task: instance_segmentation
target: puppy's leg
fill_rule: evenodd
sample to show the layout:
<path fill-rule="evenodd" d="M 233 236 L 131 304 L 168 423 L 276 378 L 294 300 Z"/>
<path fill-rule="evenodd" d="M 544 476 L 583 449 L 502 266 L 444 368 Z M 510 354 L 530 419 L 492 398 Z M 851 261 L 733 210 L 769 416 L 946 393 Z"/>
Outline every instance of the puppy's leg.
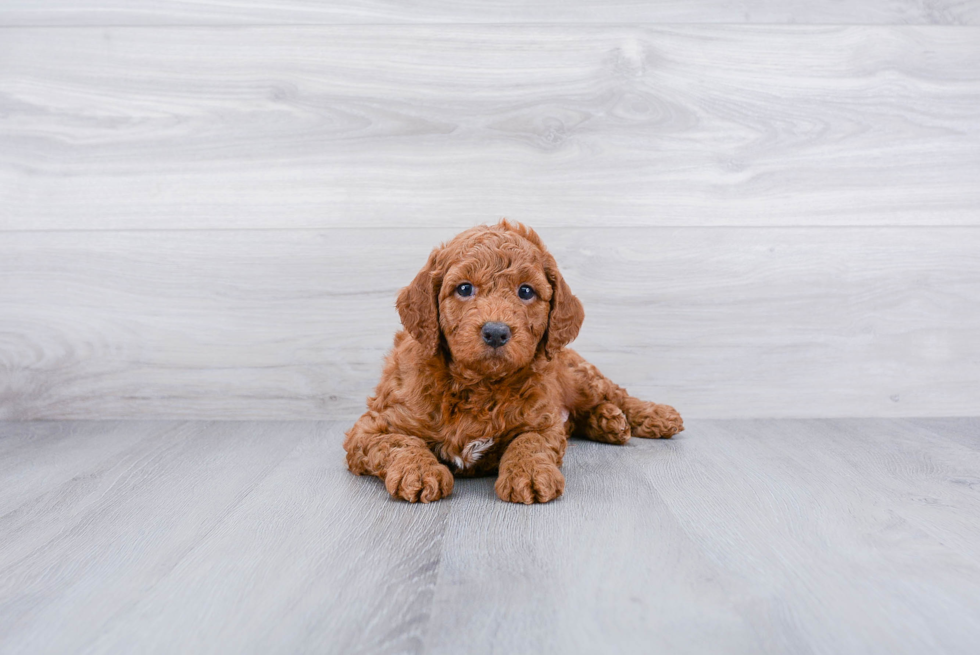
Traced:
<path fill-rule="evenodd" d="M 591 408 L 576 420 L 576 425 L 579 433 L 591 440 L 618 445 L 625 444 L 631 437 L 631 427 L 625 414 L 617 405 L 611 402 L 602 402 Z"/>
<path fill-rule="evenodd" d="M 620 405 L 624 411 L 629 421 L 633 435 L 642 438 L 669 438 L 684 430 L 683 421 L 679 413 L 671 406 L 641 400 L 627 395 Z"/>
<path fill-rule="evenodd" d="M 383 480 L 388 491 L 393 497 L 412 502 L 428 503 L 449 495 L 453 487 L 453 475 L 447 467 L 439 462 L 421 438 L 407 435 L 381 432 L 377 416 L 368 411 L 347 433 L 344 444 L 349 470 L 358 475 L 374 475 Z"/>
<path fill-rule="evenodd" d="M 572 386 L 572 395 L 575 399 L 575 405 L 572 410 L 578 432 L 591 439 L 608 443 L 623 444 L 632 436 L 644 438 L 668 438 L 683 430 L 683 422 L 678 412 L 672 407 L 641 400 L 631 396 L 625 390 L 601 374 L 597 368 L 583 359 L 576 353 L 569 351 L 567 365 L 568 376 L 566 383 Z M 622 429 L 623 420 L 628 424 L 628 430 Z"/>
<path fill-rule="evenodd" d="M 496 494 L 504 501 L 527 504 L 548 502 L 563 494 L 565 483 L 565 479 L 559 468 L 566 444 L 563 428 L 557 426 L 553 431 L 545 433 L 530 432 L 521 434 L 508 445 L 500 461 L 498 478 L 495 487 Z"/>

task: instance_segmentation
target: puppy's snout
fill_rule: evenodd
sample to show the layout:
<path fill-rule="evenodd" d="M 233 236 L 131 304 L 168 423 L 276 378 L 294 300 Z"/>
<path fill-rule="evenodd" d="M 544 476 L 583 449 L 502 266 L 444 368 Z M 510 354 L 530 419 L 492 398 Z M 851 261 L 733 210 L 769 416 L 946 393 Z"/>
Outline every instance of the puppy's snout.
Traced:
<path fill-rule="evenodd" d="M 487 322 L 482 327 L 481 333 L 486 344 L 494 348 L 500 347 L 507 343 L 511 337 L 511 330 L 506 324 L 498 322 Z"/>

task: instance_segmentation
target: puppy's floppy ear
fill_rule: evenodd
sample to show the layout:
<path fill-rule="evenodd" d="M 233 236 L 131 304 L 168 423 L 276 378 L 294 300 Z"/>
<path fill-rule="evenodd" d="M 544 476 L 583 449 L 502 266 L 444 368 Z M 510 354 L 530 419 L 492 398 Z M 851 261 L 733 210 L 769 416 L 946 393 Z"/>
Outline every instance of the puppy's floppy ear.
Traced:
<path fill-rule="evenodd" d="M 571 292 L 569 287 L 558 270 L 556 262 L 551 255 L 547 253 L 545 267 L 545 274 L 552 287 L 552 297 L 550 303 L 549 323 L 545 337 L 545 355 L 549 360 L 566 345 L 575 339 L 584 319 L 584 310 L 582 304 Z"/>
<path fill-rule="evenodd" d="M 426 357 L 432 357 L 436 353 L 439 343 L 438 295 L 441 287 L 441 276 L 437 273 L 436 260 L 439 249 L 432 251 L 426 264 L 419 272 L 411 283 L 400 291 L 396 304 L 402 324 L 407 331 L 422 347 Z"/>

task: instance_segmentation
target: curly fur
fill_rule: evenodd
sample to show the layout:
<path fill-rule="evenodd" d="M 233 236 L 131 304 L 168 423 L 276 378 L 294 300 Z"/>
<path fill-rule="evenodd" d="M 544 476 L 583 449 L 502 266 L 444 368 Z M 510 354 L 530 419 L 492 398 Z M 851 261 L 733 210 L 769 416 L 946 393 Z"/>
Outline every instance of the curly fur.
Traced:
<path fill-rule="evenodd" d="M 347 463 L 352 473 L 381 477 L 391 496 L 413 502 L 435 501 L 452 493 L 454 476 L 498 475 L 495 490 L 502 500 L 522 503 L 547 502 L 563 494 L 565 481 L 560 469 L 568 438 L 572 433 L 605 443 L 624 444 L 632 437 L 668 438 L 684 429 L 681 417 L 672 407 L 634 399 L 566 345 L 576 337 L 585 315 L 582 307 L 560 274 L 556 262 L 533 229 L 504 220 L 496 225 L 471 228 L 434 250 L 417 276 L 398 296 L 397 307 L 405 330 L 398 333 L 367 411 L 346 434 Z M 483 324 L 490 321 L 506 323 L 511 329 L 511 340 L 499 349 L 488 346 L 480 335 Z M 520 299 L 516 290 L 527 283 L 536 291 L 532 299 Z M 464 298 L 455 291 L 462 282 L 473 284 L 474 294 Z"/>

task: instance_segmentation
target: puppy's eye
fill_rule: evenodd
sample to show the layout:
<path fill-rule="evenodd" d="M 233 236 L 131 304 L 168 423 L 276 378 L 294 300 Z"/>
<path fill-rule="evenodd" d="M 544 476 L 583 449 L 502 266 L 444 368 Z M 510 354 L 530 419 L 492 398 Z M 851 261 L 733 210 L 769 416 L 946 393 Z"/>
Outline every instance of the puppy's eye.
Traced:
<path fill-rule="evenodd" d="M 530 285 L 524 284 L 519 287 L 518 292 L 518 296 L 523 300 L 529 300 L 534 298 L 536 294 L 534 290 Z"/>
<path fill-rule="evenodd" d="M 455 290 L 458 295 L 462 297 L 470 297 L 473 293 L 473 284 L 465 282 L 458 285 Z"/>

